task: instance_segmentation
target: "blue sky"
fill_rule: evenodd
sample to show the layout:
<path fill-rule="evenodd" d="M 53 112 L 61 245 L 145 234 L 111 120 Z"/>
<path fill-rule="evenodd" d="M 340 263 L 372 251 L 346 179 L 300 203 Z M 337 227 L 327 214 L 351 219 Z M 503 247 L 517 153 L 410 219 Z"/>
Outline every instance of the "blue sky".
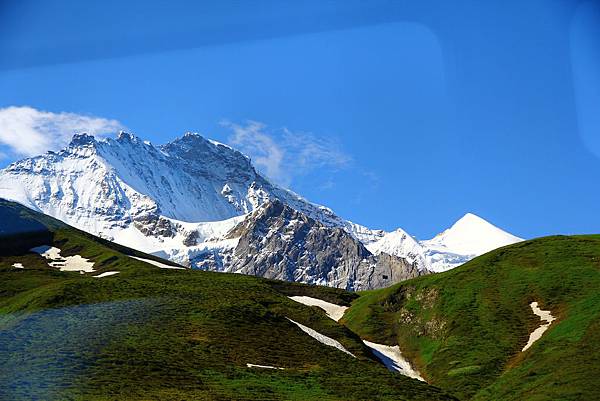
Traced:
<path fill-rule="evenodd" d="M 387 2 L 220 2 L 218 6 L 134 2 L 121 6 L 116 2 L 79 5 L 75 2 L 32 2 L 0 7 L 0 53 L 0 107 L 25 106 L 62 115 L 61 122 L 82 115 L 114 120 L 107 127 L 123 126 L 158 145 L 191 130 L 238 147 L 255 158 L 263 172 L 311 200 L 328 206 L 344 217 L 373 228 L 403 228 L 420 238 L 429 238 L 470 211 L 519 236 L 532 237 L 557 233 L 600 233 L 600 189 L 597 183 L 600 171 L 600 13 L 597 1 L 531 1 L 483 2 Z M 6 140 L 0 147 L 0 167 L 24 155 Z M 47 128 L 48 146 L 58 146 L 65 136 L 51 130 L 74 126 L 55 124 Z"/>

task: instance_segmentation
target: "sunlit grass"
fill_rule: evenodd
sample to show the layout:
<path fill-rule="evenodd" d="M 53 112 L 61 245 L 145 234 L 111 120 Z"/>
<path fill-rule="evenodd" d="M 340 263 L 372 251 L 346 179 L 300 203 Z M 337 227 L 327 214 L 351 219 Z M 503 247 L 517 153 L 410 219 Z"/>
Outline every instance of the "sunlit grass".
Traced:
<path fill-rule="evenodd" d="M 435 384 L 463 398 L 515 400 L 530 399 L 596 399 L 600 391 L 599 377 L 600 373 L 600 337 L 597 329 L 600 323 L 600 235 L 567 237 L 559 236 L 528 241 L 491 252 L 449 272 L 417 278 L 385 289 L 363 292 L 343 318 L 352 331 L 382 342 L 399 343 L 403 352 L 416 361 L 423 374 Z M 559 320 L 526 353 L 520 353 L 531 331 L 539 325 L 539 320 L 528 307 L 531 301 L 539 301 L 543 309 L 550 309 Z"/>

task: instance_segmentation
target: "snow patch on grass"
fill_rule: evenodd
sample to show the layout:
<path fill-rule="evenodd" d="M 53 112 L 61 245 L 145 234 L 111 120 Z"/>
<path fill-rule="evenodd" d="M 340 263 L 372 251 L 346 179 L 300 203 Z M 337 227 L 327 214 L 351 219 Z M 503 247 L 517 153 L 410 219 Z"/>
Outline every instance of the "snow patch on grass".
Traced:
<path fill-rule="evenodd" d="M 30 249 L 30 251 L 34 252 L 39 254 L 47 259 L 51 259 L 52 260 L 56 259 L 61 258 L 60 253 L 61 252 L 59 248 L 43 245 L 44 246 L 40 246 Z"/>
<path fill-rule="evenodd" d="M 307 334 L 323 344 L 336 348 L 343 352 L 348 354 L 355 358 L 357 357 L 351 353 L 340 343 L 336 340 L 324 335 L 291 319 L 287 318 L 288 320 L 296 325 L 303 331 Z"/>
<path fill-rule="evenodd" d="M 425 381 L 416 369 L 413 368 L 408 360 L 403 357 L 398 345 L 394 346 L 389 346 L 375 343 L 363 340 L 364 344 L 372 350 L 372 351 L 390 371 L 398 372 L 406 376 L 420 380 Z M 324 301 L 319 299 L 306 296 L 291 296 L 290 299 L 308 306 L 316 306 L 324 310 L 328 317 L 336 321 L 340 321 L 348 307 L 338 305 Z M 302 329 L 306 328 L 321 336 L 323 335 L 290 319 L 288 319 L 296 324 Z M 344 348 L 336 341 L 327 337 L 330 340 L 335 342 Z M 335 346 L 327 342 L 326 345 Z M 351 355 L 345 348 L 343 350 Z M 312 336 L 312 334 L 305 330 L 308 334 Z M 319 338 L 315 337 L 322 342 Z"/>
<path fill-rule="evenodd" d="M 118 274 L 121 273 L 118 271 L 107 271 L 109 272 L 105 272 L 93 277 L 98 278 L 106 277 Z"/>
<path fill-rule="evenodd" d="M 22 263 L 14 263 L 13 262 L 12 267 L 22 269 L 24 269 L 24 267 Z"/>
<path fill-rule="evenodd" d="M 338 305 L 321 300 L 316 298 L 305 296 L 292 296 L 288 298 L 305 305 L 312 306 L 316 306 L 324 310 L 328 317 L 338 322 L 343 316 L 348 307 Z"/>
<path fill-rule="evenodd" d="M 403 357 L 398 345 L 394 346 L 379 344 L 363 340 L 364 344 L 372 350 L 374 354 L 378 357 L 389 370 L 398 372 L 406 376 L 420 380 L 425 381 L 419 373 L 418 371 L 413 368 L 408 360 Z"/>
<path fill-rule="evenodd" d="M 60 254 L 61 250 L 58 248 L 45 245 L 33 248 L 30 251 L 37 253 L 51 262 L 47 263 L 52 267 L 58 268 L 62 271 L 94 272 L 96 270 L 93 269 L 94 263 L 79 255 L 63 257 Z"/>
<path fill-rule="evenodd" d="M 528 342 L 521 351 L 527 350 L 534 342 L 538 340 L 549 327 L 556 318 L 552 315 L 550 311 L 545 311 L 540 309 L 537 302 L 535 301 L 530 304 L 530 306 L 534 314 L 538 316 L 540 320 L 546 322 L 541 325 L 531 333 Z"/>
<path fill-rule="evenodd" d="M 156 261 L 133 256 L 130 256 L 131 258 L 139 260 L 153 265 L 164 269 L 166 269 L 185 270 L 185 268 L 181 267 L 174 266 L 166 264 Z"/>
<path fill-rule="evenodd" d="M 284 370 L 284 368 L 280 367 L 271 366 L 267 365 L 262 365 L 247 363 L 246 366 L 250 368 L 258 368 L 271 369 Z"/>

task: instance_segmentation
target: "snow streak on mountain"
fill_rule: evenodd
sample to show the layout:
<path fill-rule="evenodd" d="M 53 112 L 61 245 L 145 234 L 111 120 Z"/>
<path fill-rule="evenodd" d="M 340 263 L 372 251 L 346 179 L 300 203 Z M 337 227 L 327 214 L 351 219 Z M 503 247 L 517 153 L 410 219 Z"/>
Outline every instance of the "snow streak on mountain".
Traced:
<path fill-rule="evenodd" d="M 484 252 L 521 240 L 469 213 L 448 230 L 431 240 L 419 242 L 401 229 L 391 232 L 369 229 L 340 218 L 328 208 L 311 203 L 294 193 L 270 182 L 255 169 L 248 157 L 226 145 L 189 133 L 163 146 L 156 146 L 133 135 L 121 132 L 117 139 L 98 140 L 86 134 L 76 134 L 66 149 L 15 162 L 0 172 L 0 197 L 16 201 L 96 235 L 197 268 L 219 271 L 230 271 L 339 287 L 355 290 L 380 287 L 433 270 L 438 271 L 454 267 Z"/>

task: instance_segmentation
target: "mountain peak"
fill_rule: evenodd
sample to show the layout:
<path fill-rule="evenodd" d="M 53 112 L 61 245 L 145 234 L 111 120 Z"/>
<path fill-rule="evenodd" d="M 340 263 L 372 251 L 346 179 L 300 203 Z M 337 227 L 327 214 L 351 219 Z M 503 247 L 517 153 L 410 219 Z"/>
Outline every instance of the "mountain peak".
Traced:
<path fill-rule="evenodd" d="M 214 140 L 207 138 L 200 134 L 196 132 L 192 132 L 188 131 L 182 136 L 177 138 L 165 145 L 166 146 L 170 146 L 174 145 L 181 146 L 183 145 L 187 147 L 194 146 L 199 146 L 221 148 L 237 153 L 241 153 L 229 146 Z"/>
<path fill-rule="evenodd" d="M 457 254 L 468 255 L 479 255 L 499 247 L 522 241 L 522 239 L 502 230 L 486 220 L 472 213 L 467 213 L 450 227 L 450 228 L 439 234 L 431 240 L 425 242 L 430 246 L 446 248 Z"/>
<path fill-rule="evenodd" d="M 183 136 L 180 136 L 171 141 L 170 143 L 189 143 L 200 142 L 205 143 L 209 141 L 206 138 L 200 134 L 196 132 L 186 131 Z"/>
<path fill-rule="evenodd" d="M 452 227 L 471 226 L 491 226 L 496 227 L 486 220 L 472 213 L 468 212 L 462 217 L 454 223 Z"/>
<path fill-rule="evenodd" d="M 140 141 L 140 138 L 133 134 L 125 131 L 119 131 L 117 138 L 118 143 L 119 142 L 131 142 L 136 143 Z"/>
<path fill-rule="evenodd" d="M 195 132 L 193 132 L 187 131 L 184 135 L 183 137 L 186 138 L 200 138 L 205 139 L 199 133 Z"/>
<path fill-rule="evenodd" d="M 169 149 L 172 151 L 176 149 L 187 151 L 194 150 L 211 151 L 212 146 L 211 142 L 201 135 L 195 132 L 187 132 L 182 136 L 180 136 L 168 143 L 162 146 L 162 148 Z"/>
<path fill-rule="evenodd" d="M 94 136 L 84 132 L 81 133 L 75 133 L 72 138 L 69 145 L 71 147 L 76 147 L 88 145 L 92 145 L 96 143 L 96 140 Z"/>

